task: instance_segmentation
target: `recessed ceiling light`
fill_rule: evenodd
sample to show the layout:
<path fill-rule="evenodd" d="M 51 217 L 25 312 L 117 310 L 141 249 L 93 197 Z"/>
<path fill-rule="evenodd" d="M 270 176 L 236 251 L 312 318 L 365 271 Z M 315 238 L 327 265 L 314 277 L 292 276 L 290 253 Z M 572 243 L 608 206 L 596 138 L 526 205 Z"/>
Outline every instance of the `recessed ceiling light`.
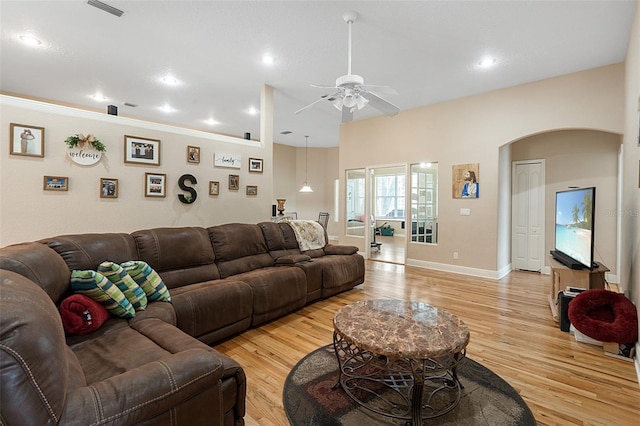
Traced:
<path fill-rule="evenodd" d="M 180 81 L 176 78 L 171 75 L 167 75 L 161 78 L 161 82 L 167 85 L 172 86 L 176 86 L 180 84 Z"/>
<path fill-rule="evenodd" d="M 170 104 L 165 104 L 164 106 L 160 107 L 161 110 L 166 113 L 170 113 L 175 111 L 176 110 L 169 105 Z"/>
<path fill-rule="evenodd" d="M 486 57 L 477 63 L 480 68 L 489 68 L 496 64 L 497 60 L 495 57 Z"/>
<path fill-rule="evenodd" d="M 251 107 L 248 109 L 248 113 L 251 115 L 256 115 L 260 112 L 259 111 L 258 109 L 254 107 Z"/>
<path fill-rule="evenodd" d="M 101 102 L 108 101 L 108 98 L 107 98 L 103 95 L 101 93 L 97 93 L 91 96 L 95 101 Z"/>
<path fill-rule="evenodd" d="M 203 121 L 207 124 L 211 126 L 214 126 L 219 124 L 220 123 L 216 121 L 212 118 L 210 118 L 206 120 Z"/>
<path fill-rule="evenodd" d="M 38 46 L 42 44 L 41 40 L 40 40 L 33 36 L 29 35 L 23 35 L 18 38 L 25 44 L 32 46 Z"/>
<path fill-rule="evenodd" d="M 275 62 L 275 58 L 273 56 L 266 54 L 264 56 L 263 54 L 262 60 L 263 64 L 267 65 L 271 65 Z"/>

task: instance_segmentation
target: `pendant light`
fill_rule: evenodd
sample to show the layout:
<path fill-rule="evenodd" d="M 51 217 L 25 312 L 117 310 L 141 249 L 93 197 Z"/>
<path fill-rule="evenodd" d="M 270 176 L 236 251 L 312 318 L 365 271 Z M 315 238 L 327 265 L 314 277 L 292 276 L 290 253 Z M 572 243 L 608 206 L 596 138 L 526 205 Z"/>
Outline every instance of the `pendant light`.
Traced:
<path fill-rule="evenodd" d="M 308 193 L 313 192 L 313 190 L 308 183 L 307 175 L 308 171 L 308 137 L 310 136 L 305 136 L 305 179 L 302 187 L 299 192 L 304 192 Z"/>

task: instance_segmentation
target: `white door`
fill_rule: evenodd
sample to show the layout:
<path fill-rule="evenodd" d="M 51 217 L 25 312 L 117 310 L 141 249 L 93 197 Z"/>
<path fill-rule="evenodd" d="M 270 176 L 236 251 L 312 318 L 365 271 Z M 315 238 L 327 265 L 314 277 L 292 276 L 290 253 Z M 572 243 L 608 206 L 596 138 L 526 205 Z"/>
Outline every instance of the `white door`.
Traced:
<path fill-rule="evenodd" d="M 544 265 L 544 216 L 545 202 L 544 198 L 545 190 L 544 160 L 514 161 L 512 169 L 512 264 L 514 269 L 534 271 L 541 271 Z"/>

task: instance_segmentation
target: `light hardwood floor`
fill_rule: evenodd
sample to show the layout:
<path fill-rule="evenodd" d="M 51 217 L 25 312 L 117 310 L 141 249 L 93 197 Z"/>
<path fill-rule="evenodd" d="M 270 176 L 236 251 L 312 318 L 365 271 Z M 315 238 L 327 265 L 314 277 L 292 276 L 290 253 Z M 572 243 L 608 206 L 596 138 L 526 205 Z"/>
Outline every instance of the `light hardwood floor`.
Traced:
<path fill-rule="evenodd" d="M 354 289 L 307 306 L 296 312 L 256 329 L 250 330 L 214 347 L 236 360 L 244 367 L 247 378 L 247 412 L 245 419 L 247 426 L 289 425 L 282 403 L 283 384 L 291 368 L 308 353 L 319 347 L 332 342 L 332 320 L 334 312 L 342 306 L 365 299 L 390 298 L 421 301 L 444 308 L 463 319 L 470 329 L 471 335 L 467 356 L 497 373 L 517 390 L 531 409 L 540 425 L 615 425 L 628 426 L 640 424 L 640 389 L 633 363 L 605 356 L 601 347 L 576 342 L 572 335 L 561 331 L 553 320 L 547 299 L 550 283 L 549 276 L 526 272 L 513 272 L 506 278 L 499 280 L 484 279 L 380 262 L 366 261 L 366 282 Z"/>

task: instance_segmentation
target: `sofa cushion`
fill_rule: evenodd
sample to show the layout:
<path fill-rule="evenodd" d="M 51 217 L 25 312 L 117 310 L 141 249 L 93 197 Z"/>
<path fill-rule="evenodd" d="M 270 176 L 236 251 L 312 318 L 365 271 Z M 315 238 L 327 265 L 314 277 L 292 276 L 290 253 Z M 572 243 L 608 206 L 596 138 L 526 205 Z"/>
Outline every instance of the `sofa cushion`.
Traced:
<path fill-rule="evenodd" d="M 85 335 L 93 332 L 99 329 L 110 317 L 110 313 L 98 302 L 86 296 L 79 294 L 74 294 L 62 300 L 59 308 L 60 314 L 65 331 L 70 334 Z"/>
<path fill-rule="evenodd" d="M 160 276 L 169 289 L 191 284 L 221 278 L 216 264 L 214 252 L 207 232 L 204 228 L 194 227 L 177 227 L 175 228 L 159 228 L 137 231 L 132 234 L 138 247 L 139 259 L 148 263 Z"/>
<path fill-rule="evenodd" d="M 272 266 L 235 275 L 232 279 L 243 281 L 251 286 L 253 298 L 252 326 L 256 326 L 294 311 L 302 307 L 306 302 L 307 284 L 305 275 L 301 268 L 295 267 Z"/>
<path fill-rule="evenodd" d="M 110 312 L 114 315 L 125 318 L 131 318 L 135 316 L 135 311 L 133 307 L 122 292 L 118 287 L 101 274 L 95 271 L 89 270 L 74 270 L 71 274 L 71 278 L 70 285 L 73 291 L 87 296 L 99 302 Z"/>
<path fill-rule="evenodd" d="M 197 338 L 207 344 L 212 344 L 223 339 L 242 332 L 250 327 L 253 310 L 253 295 L 251 287 L 245 282 L 225 280 L 214 280 L 182 287 L 172 290 L 172 303 L 176 312 L 177 324 L 179 328 L 188 334 Z"/>
<path fill-rule="evenodd" d="M 68 388 L 72 386 L 87 386 L 77 360 L 65 344 L 65 335 L 58 311 L 49 296 L 36 284 L 21 275 L 4 269 L 0 277 L 0 311 L 2 315 L 0 334 L 0 409 L 3 424 L 32 424 L 36 425 L 58 424 L 63 412 Z M 24 417 L 28 412 L 28 420 Z"/>
<path fill-rule="evenodd" d="M 88 234 L 66 235 L 53 237 L 41 240 L 44 243 L 57 252 L 64 260 L 68 266 L 69 270 L 96 270 L 99 264 L 107 260 L 119 263 L 135 259 L 139 259 L 137 250 L 134 239 L 131 235 L 123 233 L 104 233 L 100 234 Z"/>
<path fill-rule="evenodd" d="M 321 265 L 323 270 L 322 275 L 323 279 L 322 288 L 322 297 L 328 297 L 353 287 L 363 282 L 365 273 L 364 258 L 357 253 L 352 255 L 329 255 L 313 259 L 312 263 Z"/>
<path fill-rule="evenodd" d="M 284 256 L 295 255 L 300 254 L 299 247 L 292 228 L 287 222 L 281 222 L 277 223 L 269 222 L 262 222 L 257 225 L 261 228 L 270 255 L 276 260 Z"/>
<path fill-rule="evenodd" d="M 143 291 L 149 301 L 163 301 L 170 302 L 171 298 L 170 294 L 166 286 L 156 271 L 143 261 L 131 261 L 121 264 L 122 267 L 127 273 Z"/>
<path fill-rule="evenodd" d="M 70 274 L 71 272 L 64 260 L 53 250 L 46 245 L 39 242 L 29 242 L 8 246 L 0 249 L 0 268 L 6 270 L 15 272 L 27 278 L 40 286 L 49 296 L 55 304 L 68 292 Z"/>
<path fill-rule="evenodd" d="M 98 267 L 98 272 L 102 274 L 120 289 L 136 311 L 145 309 L 147 305 L 147 297 L 145 292 L 122 267 L 122 266 L 113 262 L 107 261 L 102 263 Z"/>
<path fill-rule="evenodd" d="M 208 228 L 210 239 L 214 250 L 219 271 L 222 278 L 226 278 L 231 276 L 266 267 L 273 266 L 274 262 L 273 258 L 269 255 L 264 237 L 261 230 L 257 225 L 249 224 L 232 223 L 228 224 L 220 225 Z"/>
<path fill-rule="evenodd" d="M 91 339 L 70 346 L 86 376 L 87 387 L 69 394 L 67 398 L 68 416 L 65 420 L 70 424 L 205 424 L 207 415 L 211 424 L 218 424 L 222 416 L 220 380 L 223 374 L 222 362 L 215 351 L 176 328 L 157 319 L 147 319 L 132 326 L 114 327 L 107 333 L 99 333 Z M 194 406 L 188 403 L 195 399 L 199 399 L 201 394 L 206 398 Z M 191 413 L 185 412 L 183 405 L 191 406 Z M 164 416 L 161 422 L 157 420 L 159 416 Z"/>

